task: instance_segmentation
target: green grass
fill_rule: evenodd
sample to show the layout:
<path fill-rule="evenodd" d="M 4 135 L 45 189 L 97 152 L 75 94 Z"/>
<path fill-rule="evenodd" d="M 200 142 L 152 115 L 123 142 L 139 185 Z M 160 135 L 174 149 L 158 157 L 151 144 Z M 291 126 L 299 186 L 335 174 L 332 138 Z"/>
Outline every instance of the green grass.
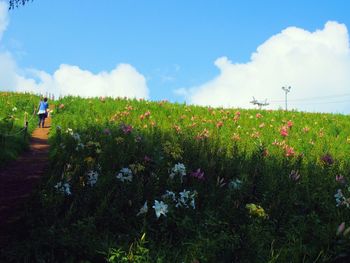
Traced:
<path fill-rule="evenodd" d="M 350 194 L 347 182 L 350 176 L 350 135 L 349 116 L 298 112 L 245 110 L 241 109 L 217 109 L 164 102 L 154 102 L 119 99 L 85 99 L 69 97 L 57 102 L 50 139 L 51 147 L 51 168 L 31 202 L 21 222 L 14 240 L 4 254 L 7 260 L 57 262 L 167 262 L 340 262 L 348 257 L 350 246 L 347 229 L 336 235 L 338 224 L 345 222 L 347 228 L 350 223 L 350 215 L 346 199 L 338 207 L 334 196 L 340 188 L 346 198 Z M 157 216 L 153 207 L 157 201 L 167 205 L 166 215 Z M 175 164 L 183 164 L 185 171 L 175 171 Z M 146 201 L 149 210 L 145 213 L 140 213 Z M 163 195 L 172 190 L 175 196 Z M 98 174 L 97 182 L 91 177 Z"/>
<path fill-rule="evenodd" d="M 1 147 L 0 156 L 0 167 L 4 166 L 9 161 L 17 158 L 19 153 L 28 147 L 29 137 L 35 126 L 37 119 L 33 114 L 34 107 L 39 103 L 39 97 L 34 95 L 18 93 L 0 92 L 0 149 Z M 24 132 L 25 122 L 25 114 L 29 122 L 27 133 Z"/>

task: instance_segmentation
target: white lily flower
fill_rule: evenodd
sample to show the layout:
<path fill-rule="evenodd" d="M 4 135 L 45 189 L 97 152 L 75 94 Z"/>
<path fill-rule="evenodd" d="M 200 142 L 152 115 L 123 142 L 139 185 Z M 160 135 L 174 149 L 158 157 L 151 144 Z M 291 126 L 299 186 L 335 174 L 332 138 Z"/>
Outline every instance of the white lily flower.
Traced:
<path fill-rule="evenodd" d="M 233 190 L 238 190 L 240 189 L 242 185 L 242 181 L 238 179 L 236 179 L 232 180 L 229 184 L 229 188 Z"/>
<path fill-rule="evenodd" d="M 98 172 L 94 171 L 90 170 L 92 171 L 90 171 L 87 173 L 88 177 L 88 181 L 87 183 L 92 187 L 97 183 L 98 177 L 99 176 Z"/>
<path fill-rule="evenodd" d="M 133 177 L 132 172 L 129 168 L 122 168 L 118 174 L 116 176 L 117 179 L 123 182 L 126 181 L 132 182 Z"/>
<path fill-rule="evenodd" d="M 172 180 L 175 176 L 176 175 L 180 175 L 181 183 L 182 181 L 184 176 L 186 176 L 186 168 L 184 164 L 180 163 L 176 164 L 175 165 L 172 169 L 170 175 L 169 175 Z"/>
<path fill-rule="evenodd" d="M 77 151 L 81 150 L 79 149 L 84 149 L 84 147 L 85 147 L 83 143 L 78 143 L 75 149 Z"/>
<path fill-rule="evenodd" d="M 66 195 L 70 195 L 72 194 L 70 189 L 70 185 L 71 184 L 67 183 L 62 184 L 62 182 L 57 183 L 54 187 L 59 191 L 62 192 Z"/>
<path fill-rule="evenodd" d="M 70 184 L 68 183 L 66 183 L 63 185 L 64 189 L 64 193 L 67 195 L 71 195 L 72 194 L 70 188 Z"/>
<path fill-rule="evenodd" d="M 79 142 L 80 142 L 81 139 L 79 134 L 77 133 L 73 133 L 72 137 L 75 139 L 73 140 L 75 140 Z"/>
<path fill-rule="evenodd" d="M 164 199 L 169 198 L 173 201 L 176 201 L 176 196 L 174 192 L 167 190 L 166 189 L 166 193 L 161 197 Z"/>
<path fill-rule="evenodd" d="M 197 192 L 196 191 L 190 192 L 192 191 L 187 191 L 184 189 L 183 191 L 179 193 L 180 196 L 177 201 L 178 201 L 176 205 L 174 206 L 178 207 L 182 207 L 189 208 L 189 204 L 194 210 L 195 208 L 195 197 L 197 194 Z"/>
<path fill-rule="evenodd" d="M 155 205 L 151 207 L 154 208 L 157 218 L 158 218 L 162 215 L 166 216 L 166 214 L 168 211 L 168 205 L 166 204 L 162 201 L 158 202 L 160 201 L 155 200 L 154 204 Z"/>
<path fill-rule="evenodd" d="M 148 207 L 147 202 L 146 200 L 143 206 L 142 206 L 137 214 L 137 216 L 144 214 L 148 212 Z"/>
<path fill-rule="evenodd" d="M 54 186 L 54 188 L 59 189 L 61 188 L 62 184 L 63 183 L 59 182 Z"/>
<path fill-rule="evenodd" d="M 193 198 L 190 203 L 191 206 L 194 210 L 196 208 L 195 203 L 195 199 Z"/>

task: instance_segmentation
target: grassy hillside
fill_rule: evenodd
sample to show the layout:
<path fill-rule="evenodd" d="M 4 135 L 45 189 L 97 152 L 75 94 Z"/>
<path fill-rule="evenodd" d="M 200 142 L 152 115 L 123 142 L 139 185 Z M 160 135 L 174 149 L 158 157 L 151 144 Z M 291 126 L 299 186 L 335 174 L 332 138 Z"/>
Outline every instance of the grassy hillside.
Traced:
<path fill-rule="evenodd" d="M 14 258 L 22 260 L 61 262 L 123 262 L 340 262 L 348 257 L 350 224 L 348 180 L 350 176 L 350 118 L 344 115 L 314 114 L 297 112 L 217 109 L 176 104 L 119 99 L 84 99 L 69 97 L 58 102 L 53 120 L 54 125 L 51 135 L 51 171 L 34 197 L 22 221 L 15 242 L 7 252 L 8 260 Z"/>
<path fill-rule="evenodd" d="M 25 117 L 29 121 L 29 125 L 27 135 L 31 134 L 31 133 L 35 126 L 37 119 L 33 114 L 34 107 L 39 103 L 39 97 L 34 95 L 17 93 L 0 92 L 0 163 L 0 167 L 4 165 L 10 160 L 12 160 L 16 158 L 20 152 L 28 146 L 28 142 L 29 136 L 26 136 L 24 131 L 25 121 Z"/>

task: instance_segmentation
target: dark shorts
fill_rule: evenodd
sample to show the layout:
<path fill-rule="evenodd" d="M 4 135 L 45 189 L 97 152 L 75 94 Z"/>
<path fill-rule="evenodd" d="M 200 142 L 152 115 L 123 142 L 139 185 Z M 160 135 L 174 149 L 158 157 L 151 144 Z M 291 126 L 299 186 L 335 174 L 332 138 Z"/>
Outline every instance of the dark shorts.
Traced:
<path fill-rule="evenodd" d="M 43 114 L 39 114 L 39 119 L 43 119 L 47 117 L 46 113 L 41 113 Z"/>

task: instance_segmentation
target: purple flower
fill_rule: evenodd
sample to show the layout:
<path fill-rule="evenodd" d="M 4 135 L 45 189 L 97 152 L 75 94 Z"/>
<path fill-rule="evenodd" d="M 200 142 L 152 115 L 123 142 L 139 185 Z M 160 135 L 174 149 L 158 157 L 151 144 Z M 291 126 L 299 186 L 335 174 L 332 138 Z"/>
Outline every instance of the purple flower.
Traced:
<path fill-rule="evenodd" d="M 334 162 L 334 160 L 331 155 L 327 153 L 327 154 L 324 155 L 321 159 L 322 162 L 327 165 L 332 165 Z"/>
<path fill-rule="evenodd" d="M 191 173 L 191 176 L 196 178 L 200 180 L 204 180 L 204 172 L 201 172 L 200 168 L 198 169 L 194 172 Z"/>

